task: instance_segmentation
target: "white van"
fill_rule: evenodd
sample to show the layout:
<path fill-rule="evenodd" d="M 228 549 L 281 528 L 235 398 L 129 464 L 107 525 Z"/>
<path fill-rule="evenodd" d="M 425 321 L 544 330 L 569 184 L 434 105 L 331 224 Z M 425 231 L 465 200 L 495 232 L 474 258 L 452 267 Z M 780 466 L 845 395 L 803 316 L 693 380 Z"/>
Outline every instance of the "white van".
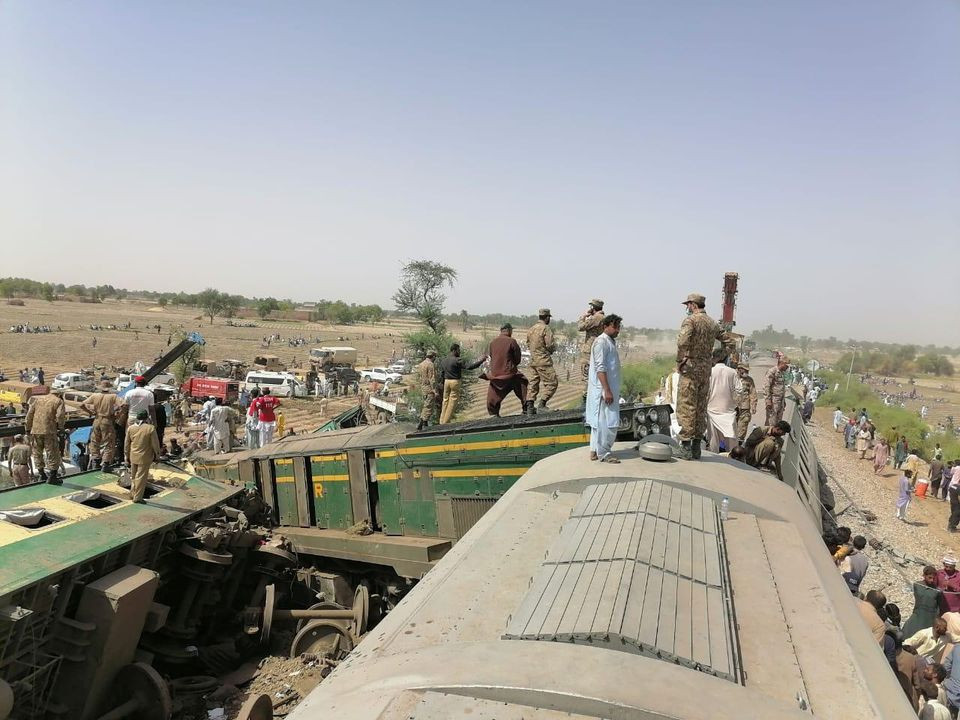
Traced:
<path fill-rule="evenodd" d="M 68 372 L 59 374 L 54 379 L 52 385 L 52 389 L 69 389 L 91 391 L 94 389 L 94 383 L 92 379 L 78 373 L 72 373 Z"/>
<path fill-rule="evenodd" d="M 269 387 L 271 395 L 278 397 L 307 397 L 307 388 L 290 373 L 285 373 L 262 371 L 249 371 L 245 377 L 244 386 L 248 392 L 254 388 L 264 389 Z"/>

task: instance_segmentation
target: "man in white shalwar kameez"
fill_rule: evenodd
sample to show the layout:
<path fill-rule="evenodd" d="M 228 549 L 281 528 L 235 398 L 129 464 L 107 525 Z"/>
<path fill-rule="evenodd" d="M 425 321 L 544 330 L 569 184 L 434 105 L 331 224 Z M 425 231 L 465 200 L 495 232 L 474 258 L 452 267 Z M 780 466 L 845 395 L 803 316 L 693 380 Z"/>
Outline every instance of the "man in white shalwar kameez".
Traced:
<path fill-rule="evenodd" d="M 737 445 L 736 418 L 737 401 L 740 382 L 737 371 L 720 360 L 714 364 L 711 372 L 707 405 L 709 450 L 718 453 L 721 439 L 728 451 Z"/>
<path fill-rule="evenodd" d="M 668 401 L 672 407 L 670 431 L 671 437 L 678 438 L 681 428 L 678 421 L 677 411 L 678 403 L 678 393 L 680 378 L 680 374 L 675 369 L 671 374 L 667 376 L 665 384 L 665 394 Z"/>
<path fill-rule="evenodd" d="M 614 314 L 604 316 L 602 331 L 591 347 L 585 413 L 585 424 L 591 428 L 590 441 L 591 460 L 613 463 L 620 463 L 612 453 L 612 447 L 615 441 L 620 420 L 620 411 L 619 402 L 621 386 L 621 367 L 615 339 L 619 333 L 622 318 Z"/>
<path fill-rule="evenodd" d="M 222 453 L 229 452 L 231 435 L 229 420 L 232 411 L 229 407 L 223 406 L 221 398 L 216 398 L 214 406 L 209 415 L 208 425 L 212 439 L 212 448 L 215 453 Z"/>

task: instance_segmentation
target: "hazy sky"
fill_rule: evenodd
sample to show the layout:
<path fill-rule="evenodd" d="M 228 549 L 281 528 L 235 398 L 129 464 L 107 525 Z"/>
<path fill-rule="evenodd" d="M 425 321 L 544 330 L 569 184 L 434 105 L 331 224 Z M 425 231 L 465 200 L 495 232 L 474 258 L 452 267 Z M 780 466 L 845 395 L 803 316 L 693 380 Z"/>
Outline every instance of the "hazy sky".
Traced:
<path fill-rule="evenodd" d="M 960 5 L 955 0 L 855 0 L 615 2 L 400 2 L 90 1 L 5 0 L 0 9 L 0 275 L 173 291 L 213 287 L 248 295 L 377 302 L 389 307 L 401 261 L 421 257 L 446 262 L 461 273 L 449 310 L 531 312 L 543 304 L 570 319 L 595 295 L 636 326 L 677 326 L 687 292 L 702 291 L 716 317 L 724 271 L 741 272 L 739 329 L 769 324 L 812 335 L 960 344 L 957 273 L 960 245 Z"/>

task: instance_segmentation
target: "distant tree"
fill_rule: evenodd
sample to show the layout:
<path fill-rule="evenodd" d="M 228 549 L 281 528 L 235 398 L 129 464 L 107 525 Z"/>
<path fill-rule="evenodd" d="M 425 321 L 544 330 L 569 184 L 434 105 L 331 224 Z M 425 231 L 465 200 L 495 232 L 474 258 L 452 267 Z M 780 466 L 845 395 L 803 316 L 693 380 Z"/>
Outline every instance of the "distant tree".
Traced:
<path fill-rule="evenodd" d="M 243 304 L 243 300 L 242 296 L 224 294 L 221 298 L 221 302 L 222 306 L 221 313 L 223 317 L 230 318 L 235 317 L 240 308 Z"/>
<path fill-rule="evenodd" d="M 367 307 L 367 319 L 374 324 L 383 320 L 384 316 L 384 312 L 383 308 L 376 304 Z"/>
<path fill-rule="evenodd" d="M 213 323 L 214 317 L 221 314 L 223 307 L 223 294 L 215 289 L 211 288 L 207 288 L 197 296 L 197 304 L 209 318 L 211 326 Z"/>
<path fill-rule="evenodd" d="M 467 331 L 469 324 L 469 314 L 467 310 L 461 310 L 459 316 L 461 329 L 464 333 Z"/>
<path fill-rule="evenodd" d="M 53 301 L 55 297 L 53 284 L 48 283 L 44 283 L 42 290 L 42 295 L 43 299 L 49 302 Z"/>
<path fill-rule="evenodd" d="M 411 312 L 435 334 L 442 334 L 445 330 L 445 323 L 443 317 L 443 306 L 446 298 L 442 291 L 445 286 L 453 287 L 457 274 L 456 270 L 440 263 L 426 260 L 409 261 L 403 265 L 401 271 L 401 285 L 392 298 L 399 311 Z"/>
<path fill-rule="evenodd" d="M 272 297 L 262 299 L 257 302 L 257 312 L 261 319 L 265 319 L 273 312 L 278 311 L 280 307 L 278 301 Z"/>
<path fill-rule="evenodd" d="M 158 299 L 158 305 L 161 307 L 166 307 L 168 304 L 168 298 L 165 296 L 160 296 Z"/>

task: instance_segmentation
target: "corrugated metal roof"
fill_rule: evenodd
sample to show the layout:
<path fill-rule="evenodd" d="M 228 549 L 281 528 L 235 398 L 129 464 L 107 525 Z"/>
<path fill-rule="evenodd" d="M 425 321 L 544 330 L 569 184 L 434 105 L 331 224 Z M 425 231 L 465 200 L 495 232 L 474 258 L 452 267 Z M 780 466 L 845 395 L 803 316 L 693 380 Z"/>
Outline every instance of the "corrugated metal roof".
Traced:
<path fill-rule="evenodd" d="M 599 645 L 649 655 L 738 682 L 741 676 L 721 526 L 715 502 L 711 499 L 655 480 L 589 485 L 539 568 L 504 635 L 504 639 L 549 640 Z"/>

